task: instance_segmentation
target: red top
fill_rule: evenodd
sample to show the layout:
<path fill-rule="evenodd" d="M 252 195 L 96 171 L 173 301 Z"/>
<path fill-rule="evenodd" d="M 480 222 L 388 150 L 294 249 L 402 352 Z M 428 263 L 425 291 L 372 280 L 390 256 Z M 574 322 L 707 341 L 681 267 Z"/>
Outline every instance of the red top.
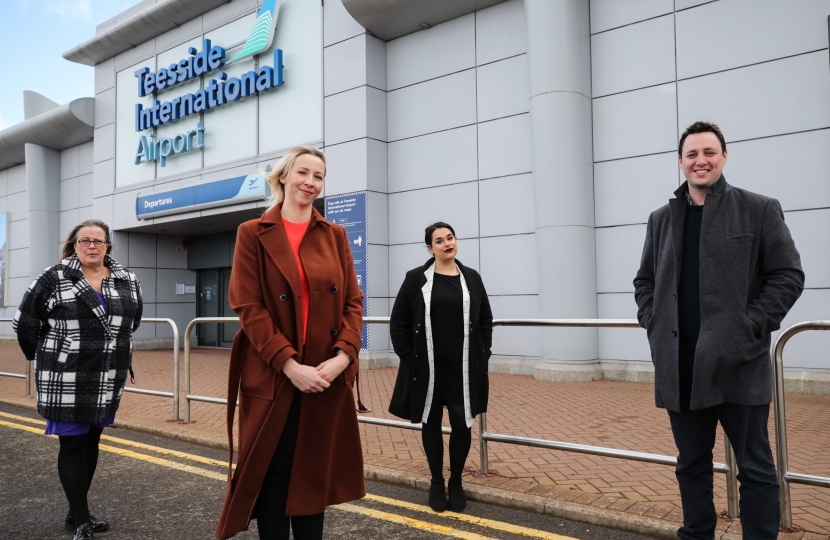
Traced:
<path fill-rule="evenodd" d="M 310 222 L 300 223 L 294 223 L 283 219 L 283 221 L 289 241 L 297 262 L 300 278 L 302 290 L 301 296 L 302 304 L 302 325 L 303 345 L 306 341 L 307 329 L 307 324 L 309 311 L 310 291 L 306 274 L 300 259 L 299 249 Z"/>

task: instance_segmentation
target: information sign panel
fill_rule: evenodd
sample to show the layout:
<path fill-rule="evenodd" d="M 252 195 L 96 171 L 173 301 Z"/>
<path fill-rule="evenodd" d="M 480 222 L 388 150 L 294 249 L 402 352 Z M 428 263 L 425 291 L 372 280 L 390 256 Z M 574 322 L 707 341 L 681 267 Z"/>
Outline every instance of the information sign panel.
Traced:
<path fill-rule="evenodd" d="M 366 191 L 333 196 L 325 198 L 325 216 L 327 220 L 343 227 L 346 231 L 354 261 L 358 284 L 364 295 L 364 316 L 368 316 L 369 301 L 368 296 L 368 252 L 367 235 L 368 225 L 367 221 L 368 211 Z M 362 349 L 367 351 L 369 347 L 368 336 L 368 325 L 364 324 L 362 332 Z"/>

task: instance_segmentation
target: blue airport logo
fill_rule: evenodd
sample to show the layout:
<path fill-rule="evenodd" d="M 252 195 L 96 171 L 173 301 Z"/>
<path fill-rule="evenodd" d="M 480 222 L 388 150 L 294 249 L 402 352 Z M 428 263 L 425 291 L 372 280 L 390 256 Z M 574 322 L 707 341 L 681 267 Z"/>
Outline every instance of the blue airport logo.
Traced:
<path fill-rule="evenodd" d="M 139 132 L 150 129 L 238 101 L 284 85 L 283 50 L 275 49 L 273 53 L 273 67 L 265 66 L 244 73 L 237 77 L 229 77 L 226 72 L 220 71 L 217 77 L 205 81 L 204 88 L 164 101 L 155 98 L 152 105 L 147 107 L 140 103 L 135 104 L 135 131 Z M 146 67 L 137 70 L 134 74 L 138 81 L 138 97 L 155 96 L 160 92 L 180 85 L 195 78 L 208 75 L 235 61 L 262 53 L 270 48 L 274 37 L 281 0 L 264 0 L 242 49 L 231 59 L 227 61 L 225 48 L 212 44 L 210 39 L 204 39 L 200 50 L 190 46 L 187 57 L 155 72 Z M 135 165 L 156 161 L 164 168 L 169 157 L 204 147 L 204 128 L 200 122 L 197 129 L 170 138 L 156 139 L 155 134 L 140 137 L 136 151 Z"/>
<path fill-rule="evenodd" d="M 183 134 L 179 134 L 171 138 L 156 139 L 156 135 L 151 133 L 148 140 L 147 136 L 141 136 L 135 159 L 136 166 L 142 162 L 158 161 L 161 167 L 166 167 L 166 158 L 182 153 L 189 152 L 195 149 L 201 149 L 205 147 L 204 140 L 204 126 L 199 122 L 196 129 L 190 130 Z"/>

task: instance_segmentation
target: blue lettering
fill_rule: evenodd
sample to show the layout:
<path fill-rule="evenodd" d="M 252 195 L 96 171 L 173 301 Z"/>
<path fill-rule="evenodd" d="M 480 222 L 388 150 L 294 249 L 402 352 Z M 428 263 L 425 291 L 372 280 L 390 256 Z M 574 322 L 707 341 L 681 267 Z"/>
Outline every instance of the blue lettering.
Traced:
<path fill-rule="evenodd" d="M 257 75 L 255 71 L 251 71 L 244 73 L 241 77 L 241 97 L 247 97 L 253 95 L 257 93 L 256 86 L 256 79 Z"/>
<path fill-rule="evenodd" d="M 171 102 L 165 102 L 161 104 L 159 116 L 161 123 L 165 123 L 171 121 L 172 106 Z"/>
<path fill-rule="evenodd" d="M 140 136 L 138 148 L 136 153 L 135 162 L 136 165 L 140 164 L 142 156 L 145 161 L 150 161 L 148 158 L 148 154 L 149 150 L 146 136 Z"/>
<path fill-rule="evenodd" d="M 240 79 L 234 77 L 234 78 L 229 79 L 225 86 L 224 92 L 224 96 L 228 102 L 236 101 L 240 99 L 241 83 Z"/>
<path fill-rule="evenodd" d="M 145 67 L 135 71 L 134 75 L 139 79 L 138 84 L 139 90 L 138 88 L 138 93 L 139 97 L 145 97 L 144 86 L 144 79 L 146 75 L 149 71 L 149 68 Z"/>
<path fill-rule="evenodd" d="M 200 89 L 195 93 L 195 97 L 193 105 L 193 112 L 198 113 L 206 110 L 209 108 L 207 102 L 207 94 L 204 89 Z"/>
<path fill-rule="evenodd" d="M 213 46 L 210 50 L 208 56 L 208 65 L 210 70 L 221 68 L 224 64 L 225 52 L 224 48 L 217 46 Z"/>
<path fill-rule="evenodd" d="M 158 71 L 157 76 L 157 80 L 156 84 L 157 88 L 157 91 L 160 91 L 167 87 L 167 82 L 168 74 L 167 69 L 163 68 Z"/>
<path fill-rule="evenodd" d="M 262 92 L 267 90 L 271 88 L 273 83 L 273 75 L 274 69 L 268 66 L 265 66 L 259 69 L 256 84 L 256 88 L 257 92 Z"/>
<path fill-rule="evenodd" d="M 284 83 L 283 72 L 284 68 L 283 63 L 283 51 L 280 49 L 274 49 L 274 75 L 272 83 L 272 87 L 281 87 Z"/>

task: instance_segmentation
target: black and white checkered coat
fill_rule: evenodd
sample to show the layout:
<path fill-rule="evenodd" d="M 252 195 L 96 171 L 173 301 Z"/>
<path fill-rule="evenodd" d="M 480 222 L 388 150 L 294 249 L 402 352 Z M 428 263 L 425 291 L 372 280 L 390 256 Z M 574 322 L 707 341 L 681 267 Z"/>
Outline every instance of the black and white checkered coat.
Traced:
<path fill-rule="evenodd" d="M 27 360 L 35 360 L 35 372 L 39 414 L 49 420 L 93 424 L 102 422 L 117 410 L 131 364 L 132 352 L 132 334 L 139 326 L 143 307 L 140 286 L 136 276 L 107 255 L 105 261 L 112 275 L 102 281 L 102 291 L 107 307 L 106 315 L 96 294 L 84 276 L 77 256 L 73 255 L 42 273 L 27 290 L 12 322 L 21 348 Z"/>

